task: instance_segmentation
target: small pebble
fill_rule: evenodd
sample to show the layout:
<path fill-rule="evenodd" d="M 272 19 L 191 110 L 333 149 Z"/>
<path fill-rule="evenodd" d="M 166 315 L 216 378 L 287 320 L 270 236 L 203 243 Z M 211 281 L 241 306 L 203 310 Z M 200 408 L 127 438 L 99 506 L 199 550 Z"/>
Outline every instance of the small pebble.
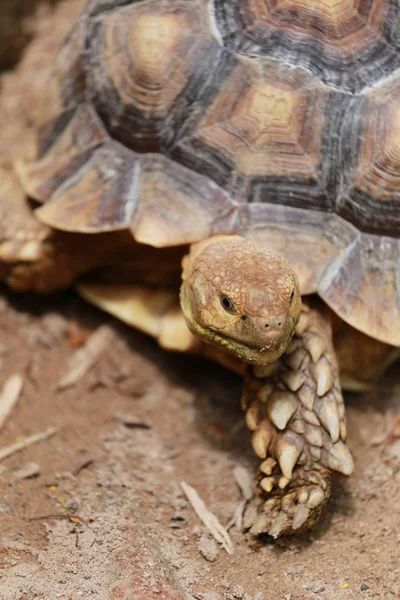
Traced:
<path fill-rule="evenodd" d="M 223 600 L 223 596 L 217 592 L 209 590 L 200 586 L 193 586 L 192 590 L 192 594 L 195 599 L 198 600 Z"/>
<path fill-rule="evenodd" d="M 14 472 L 14 476 L 18 478 L 19 479 L 28 479 L 36 476 L 40 474 L 40 469 L 39 465 L 33 462 L 29 463 L 28 463 L 18 470 Z"/>
<path fill-rule="evenodd" d="M 368 591 L 366 590 L 370 589 L 368 585 L 364 583 L 362 583 L 361 586 L 361 591 Z"/>
<path fill-rule="evenodd" d="M 205 534 L 203 534 L 200 539 L 198 543 L 198 548 L 201 554 L 204 558 L 210 562 L 214 562 L 218 555 L 218 548 L 216 544 L 213 539 L 209 537 Z"/>

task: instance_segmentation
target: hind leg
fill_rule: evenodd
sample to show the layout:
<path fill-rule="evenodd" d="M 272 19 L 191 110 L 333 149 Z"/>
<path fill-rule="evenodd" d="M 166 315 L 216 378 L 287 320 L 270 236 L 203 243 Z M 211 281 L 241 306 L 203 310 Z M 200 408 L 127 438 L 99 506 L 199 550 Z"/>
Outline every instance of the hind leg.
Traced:
<path fill-rule="evenodd" d="M 352 456 L 346 446 L 346 429 L 344 407 L 340 386 L 338 369 L 332 342 L 330 321 L 324 314 L 324 309 L 311 308 L 305 305 L 294 337 L 285 354 L 275 363 L 266 367 L 252 367 L 248 369 L 244 385 L 243 402 L 248 427 L 253 431 L 252 442 L 255 453 L 261 459 L 258 498 L 245 514 L 245 526 L 255 534 L 268 533 L 274 537 L 307 529 L 317 521 L 329 497 L 332 471 L 338 471 L 349 476 L 353 470 Z"/>

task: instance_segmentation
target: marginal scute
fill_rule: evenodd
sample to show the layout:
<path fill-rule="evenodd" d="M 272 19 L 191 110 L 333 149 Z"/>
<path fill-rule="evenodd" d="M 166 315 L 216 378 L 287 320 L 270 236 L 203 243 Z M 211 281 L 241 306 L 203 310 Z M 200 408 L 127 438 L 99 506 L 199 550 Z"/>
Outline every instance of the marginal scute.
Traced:
<path fill-rule="evenodd" d="M 140 161 L 137 155 L 127 150 L 122 146 L 114 142 L 107 142 L 94 152 L 91 158 L 79 171 L 64 182 L 57 190 L 46 204 L 37 209 L 36 213 L 41 221 L 63 230 L 87 233 L 128 229 L 132 222 L 137 204 L 138 189 L 140 170 Z"/>
<path fill-rule="evenodd" d="M 87 19 L 83 16 L 76 21 L 56 57 L 46 89 L 43 101 L 36 119 L 38 152 L 40 158 L 57 135 L 57 131 L 54 126 L 66 112 L 74 111 L 80 103 L 85 102 L 86 82 L 86 75 L 84 61 L 84 52 L 87 27 Z"/>
<path fill-rule="evenodd" d="M 215 234 L 229 232 L 236 217 L 237 208 L 226 193 L 209 179 L 191 171 L 167 158 L 157 155 L 142 157 L 138 209 L 131 227 L 134 236 L 137 241 L 159 247 L 174 246 L 201 240 Z"/>
<path fill-rule="evenodd" d="M 63 129 L 45 153 L 37 160 L 26 162 L 22 161 L 17 164 L 18 175 L 25 189 L 29 196 L 41 202 L 47 202 L 62 183 L 70 177 L 74 177 L 79 170 L 90 158 L 94 150 L 109 138 L 103 125 L 90 104 L 82 104 L 73 112 L 67 111 Z"/>

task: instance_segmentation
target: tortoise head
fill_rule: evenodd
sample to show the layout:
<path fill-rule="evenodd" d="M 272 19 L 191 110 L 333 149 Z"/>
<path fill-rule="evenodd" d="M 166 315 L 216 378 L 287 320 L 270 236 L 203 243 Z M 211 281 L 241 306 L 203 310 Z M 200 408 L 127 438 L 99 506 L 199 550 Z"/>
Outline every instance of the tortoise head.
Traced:
<path fill-rule="evenodd" d="M 199 243 L 192 245 L 190 252 L 183 260 L 183 282 L 181 288 L 181 305 L 190 330 L 207 341 L 222 347 L 248 363 L 267 364 L 277 359 L 286 349 L 293 335 L 301 310 L 301 300 L 297 278 L 285 260 L 275 253 L 267 249 L 258 247 L 253 243 L 238 236 L 216 236 Z"/>

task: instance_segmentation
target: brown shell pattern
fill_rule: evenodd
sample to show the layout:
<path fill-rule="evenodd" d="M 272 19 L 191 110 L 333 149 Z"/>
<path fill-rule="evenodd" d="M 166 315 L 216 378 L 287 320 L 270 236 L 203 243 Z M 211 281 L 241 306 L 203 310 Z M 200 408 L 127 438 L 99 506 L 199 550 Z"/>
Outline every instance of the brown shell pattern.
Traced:
<path fill-rule="evenodd" d="M 397 0 L 94 0 L 90 1 L 59 53 L 39 121 L 37 161 L 19 165 L 19 173 L 30 196 L 43 204 L 36 212 L 41 221 L 60 229 L 92 233 L 129 228 L 137 241 L 161 247 L 190 243 L 216 233 L 239 233 L 282 252 L 298 272 L 303 293 L 317 292 L 347 322 L 378 339 L 400 346 L 400 9 Z"/>

